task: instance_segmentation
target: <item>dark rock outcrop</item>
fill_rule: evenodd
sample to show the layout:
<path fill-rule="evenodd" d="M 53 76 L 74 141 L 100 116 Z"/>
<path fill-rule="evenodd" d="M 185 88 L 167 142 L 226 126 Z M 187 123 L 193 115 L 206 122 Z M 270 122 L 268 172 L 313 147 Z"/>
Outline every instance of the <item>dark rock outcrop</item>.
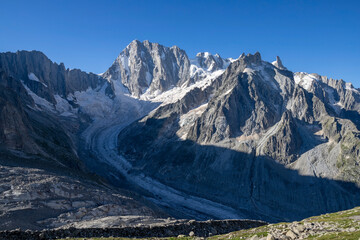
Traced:
<path fill-rule="evenodd" d="M 258 227 L 268 224 L 262 221 L 246 220 L 231 220 L 217 221 L 211 220 L 204 222 L 191 221 L 178 224 L 159 226 L 145 226 L 135 227 L 113 228 L 90 228 L 78 229 L 74 228 L 36 231 L 23 231 L 19 230 L 5 231 L 0 231 L 0 239 L 14 240 L 27 239 L 31 240 L 44 239 L 71 238 L 87 238 L 110 237 L 144 238 L 145 237 L 156 237 L 160 238 L 169 237 L 176 237 L 180 235 L 188 236 L 191 231 L 193 236 L 203 237 L 207 237 L 212 235 L 229 233 L 229 232 Z"/>

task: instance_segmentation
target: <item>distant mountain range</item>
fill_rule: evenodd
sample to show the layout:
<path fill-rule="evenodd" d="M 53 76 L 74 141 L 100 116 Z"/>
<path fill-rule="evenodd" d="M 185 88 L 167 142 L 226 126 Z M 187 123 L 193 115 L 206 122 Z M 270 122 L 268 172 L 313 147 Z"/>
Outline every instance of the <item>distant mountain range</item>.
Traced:
<path fill-rule="evenodd" d="M 238 218 L 259 219 L 272 222 L 287 220 L 297 220 L 314 215 L 346 209 L 360 205 L 360 91 L 351 84 L 316 74 L 288 71 L 278 56 L 273 63 L 262 61 L 260 53 L 241 55 L 236 59 L 225 59 L 217 54 L 199 53 L 191 60 L 184 51 L 176 46 L 166 47 L 156 43 L 134 40 L 119 55 L 107 71 L 101 75 L 66 69 L 64 64 L 55 64 L 39 51 L 0 52 L 0 170 L 4 176 L 0 182 L 0 225 L 3 230 L 19 227 L 36 229 L 68 226 L 85 227 L 159 223 L 177 221 L 173 218 L 215 219 Z"/>

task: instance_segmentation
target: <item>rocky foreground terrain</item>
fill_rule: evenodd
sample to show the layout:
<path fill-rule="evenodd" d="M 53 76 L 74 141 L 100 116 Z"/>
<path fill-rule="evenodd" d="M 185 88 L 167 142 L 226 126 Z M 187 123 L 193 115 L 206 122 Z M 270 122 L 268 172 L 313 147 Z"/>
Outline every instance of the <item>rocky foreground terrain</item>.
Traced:
<path fill-rule="evenodd" d="M 43 229 L 45 225 L 50 228 L 65 227 L 75 227 L 79 228 L 90 227 L 108 227 L 135 226 L 138 224 L 149 224 L 178 222 L 174 219 L 167 219 L 167 215 L 162 215 L 154 209 L 145 206 L 144 202 L 138 201 L 139 197 L 133 196 L 127 192 L 116 190 L 99 181 L 84 180 L 78 177 L 70 176 L 56 174 L 39 169 L 19 167 L 12 167 L 0 166 L 0 172 L 1 176 L 0 181 L 0 187 L 2 194 L 0 198 L 1 207 L 1 230 L 14 229 L 18 228 L 27 229 Z"/>
<path fill-rule="evenodd" d="M 63 239 L 105 239 L 118 240 L 135 239 L 159 239 L 200 240 L 204 239 L 215 240 L 240 239 L 255 240 L 285 240 L 308 239 L 316 239 L 320 240 L 333 239 L 356 240 L 360 239 L 360 207 L 348 210 L 334 213 L 311 217 L 297 222 L 285 222 L 274 224 L 267 224 L 263 222 L 240 220 L 233 220 L 197 222 L 193 220 L 169 224 L 156 224 L 149 227 L 140 226 L 129 228 L 90 228 L 78 229 L 74 228 L 53 230 L 35 231 L 25 231 L 17 230 L 0 232 L 0 239 L 53 239 L 63 237 Z M 243 230 L 232 232 L 237 229 Z"/>
<path fill-rule="evenodd" d="M 257 228 L 235 232 L 219 236 L 215 236 L 209 239 L 240 239 L 265 240 L 282 239 L 286 240 L 301 239 L 344 239 L 349 240 L 353 239 L 358 240 L 360 237 L 360 207 L 330 214 L 326 214 L 305 219 L 299 222 L 295 222 L 272 224 Z"/>
<path fill-rule="evenodd" d="M 182 220 L 175 223 L 160 223 L 147 225 L 139 224 L 137 226 L 117 228 L 116 227 L 108 228 L 63 228 L 38 231 L 30 231 L 32 230 L 23 231 L 20 229 L 0 232 L 0 239 L 49 239 L 68 238 L 73 237 L 77 238 L 81 237 L 85 238 L 122 236 L 123 237 L 133 237 L 137 238 L 144 237 L 186 237 L 183 234 L 191 236 L 201 236 L 205 237 L 216 234 L 220 234 L 241 229 L 247 229 L 264 225 L 266 224 L 265 222 L 252 220 L 210 220 L 203 222 L 198 222 L 194 220 L 186 221 Z"/>

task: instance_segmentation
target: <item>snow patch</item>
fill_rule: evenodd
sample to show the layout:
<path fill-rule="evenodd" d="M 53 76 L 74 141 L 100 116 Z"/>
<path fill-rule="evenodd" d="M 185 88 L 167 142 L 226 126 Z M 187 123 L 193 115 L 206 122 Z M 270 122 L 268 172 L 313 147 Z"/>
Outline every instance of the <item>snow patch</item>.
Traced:
<path fill-rule="evenodd" d="M 113 100 L 111 99 L 105 94 L 105 90 L 108 84 L 104 84 L 99 90 L 95 90 L 89 87 L 86 91 L 78 91 L 74 93 L 74 98 L 76 99 L 76 103 L 80 106 L 80 110 L 84 112 L 94 118 L 103 118 L 107 116 L 111 113 L 112 106 L 113 104 Z"/>
<path fill-rule="evenodd" d="M 270 84 L 271 87 L 275 89 L 276 89 L 280 88 L 275 84 L 275 79 L 269 75 L 269 73 L 264 69 L 267 67 L 269 67 L 265 65 L 267 64 L 261 64 L 259 67 L 258 65 L 254 66 L 245 68 L 243 72 L 248 74 L 249 75 L 254 75 L 256 72 L 259 73 L 259 74 L 263 80 Z"/>
<path fill-rule="evenodd" d="M 203 112 L 205 111 L 208 104 L 209 103 L 204 103 L 206 104 L 200 105 L 200 106 L 196 108 L 191 110 L 185 114 L 184 114 L 180 116 L 179 125 L 181 127 L 191 124 L 199 117 L 200 117 Z"/>
<path fill-rule="evenodd" d="M 58 95 L 54 95 L 56 102 L 57 102 L 55 106 L 56 110 L 60 113 L 61 116 L 67 116 L 65 117 L 74 116 L 75 111 L 72 106 L 71 106 L 67 100 Z"/>
<path fill-rule="evenodd" d="M 21 81 L 28 94 L 31 96 L 35 103 L 37 107 L 36 111 L 37 110 L 44 110 L 49 111 L 54 113 L 56 112 L 53 104 L 49 102 L 45 99 L 40 97 L 33 92 Z"/>
<path fill-rule="evenodd" d="M 128 56 L 124 55 L 126 54 L 121 54 L 119 57 L 120 62 L 128 75 L 130 73 L 129 64 L 130 66 L 129 61 L 129 60 Z"/>
<path fill-rule="evenodd" d="M 35 81 L 40 83 L 46 87 L 47 87 L 47 85 L 41 82 L 39 79 L 34 73 L 30 72 L 28 75 L 29 80 Z"/>
<path fill-rule="evenodd" d="M 353 87 L 352 83 L 346 83 L 345 85 L 345 89 L 348 90 L 358 93 L 359 93 L 359 91 Z"/>
<path fill-rule="evenodd" d="M 341 101 L 337 102 L 335 101 L 334 92 L 336 90 L 333 90 L 329 87 L 325 87 L 325 91 L 327 92 L 328 96 L 329 102 L 334 111 L 338 114 L 340 114 L 341 110 L 342 106 L 343 107 L 341 103 L 339 102 Z"/>
<path fill-rule="evenodd" d="M 205 78 L 187 87 L 175 87 L 167 91 L 163 92 L 159 94 L 159 92 L 155 92 L 152 94 L 148 92 L 147 92 L 140 96 L 140 99 L 148 101 L 157 102 L 162 102 L 163 105 L 169 103 L 173 103 L 184 97 L 186 93 L 187 93 L 193 89 L 196 88 L 204 89 L 212 83 L 212 81 L 222 74 L 225 70 L 219 70 L 210 74 Z"/>
<path fill-rule="evenodd" d="M 250 75 L 250 74 L 254 74 L 255 70 L 251 68 L 248 68 L 248 67 L 244 69 L 243 72 L 244 73 L 246 73 Z"/>
<path fill-rule="evenodd" d="M 118 96 L 122 94 L 130 94 L 128 89 L 124 86 L 120 80 L 114 80 L 110 82 L 114 83 L 113 84 L 114 90 L 115 95 Z"/>
<path fill-rule="evenodd" d="M 150 86 L 152 80 L 152 76 L 151 75 L 147 70 L 146 75 L 146 81 L 148 86 Z"/>
<path fill-rule="evenodd" d="M 36 75 L 35 74 L 31 72 L 31 73 L 28 74 L 28 78 L 31 80 L 35 81 L 40 82 L 40 81 Z"/>

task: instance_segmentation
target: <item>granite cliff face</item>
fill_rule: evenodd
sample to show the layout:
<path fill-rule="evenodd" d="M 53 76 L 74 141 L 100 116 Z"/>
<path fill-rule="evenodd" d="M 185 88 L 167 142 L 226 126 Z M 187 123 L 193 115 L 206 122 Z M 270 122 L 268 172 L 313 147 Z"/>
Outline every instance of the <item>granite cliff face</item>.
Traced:
<path fill-rule="evenodd" d="M 126 87 L 130 94 L 138 97 L 146 92 L 151 95 L 156 92 L 163 92 L 175 86 L 180 86 L 188 81 L 189 81 L 189 72 L 190 62 L 185 52 L 176 46 L 169 48 L 156 43 L 151 43 L 147 41 L 142 42 L 135 40 L 124 49 L 116 59 L 111 67 L 103 75 L 103 77 L 109 80 L 119 81 Z"/>
<path fill-rule="evenodd" d="M 27 87 L 38 96 L 43 98 L 50 102 L 56 104 L 56 100 L 54 99 L 54 95 L 59 95 L 63 97 L 78 91 L 85 91 L 90 88 L 95 89 L 102 85 L 107 84 L 106 80 L 95 74 L 90 73 L 86 73 L 78 69 L 71 69 L 73 70 L 66 69 L 63 63 L 60 64 L 54 63 L 42 53 L 37 51 L 19 51 L 15 53 L 0 53 L 0 66 L 2 71 L 15 78 L 24 82 Z M 113 95 L 113 93 L 110 85 L 107 85 L 106 90 L 109 95 Z"/>
<path fill-rule="evenodd" d="M 223 59 L 218 54 L 214 55 L 207 53 L 198 53 L 194 59 L 190 61 L 185 51 L 176 46 L 170 47 L 165 47 L 157 43 L 152 43 L 148 41 L 141 42 L 135 39 L 121 52 L 112 65 L 102 76 L 109 81 L 113 83 L 115 87 L 119 92 L 128 93 L 135 97 L 147 100 L 152 99 L 162 93 L 175 87 L 186 87 L 208 76 L 215 71 L 222 70 L 228 66 L 232 59 Z"/>

